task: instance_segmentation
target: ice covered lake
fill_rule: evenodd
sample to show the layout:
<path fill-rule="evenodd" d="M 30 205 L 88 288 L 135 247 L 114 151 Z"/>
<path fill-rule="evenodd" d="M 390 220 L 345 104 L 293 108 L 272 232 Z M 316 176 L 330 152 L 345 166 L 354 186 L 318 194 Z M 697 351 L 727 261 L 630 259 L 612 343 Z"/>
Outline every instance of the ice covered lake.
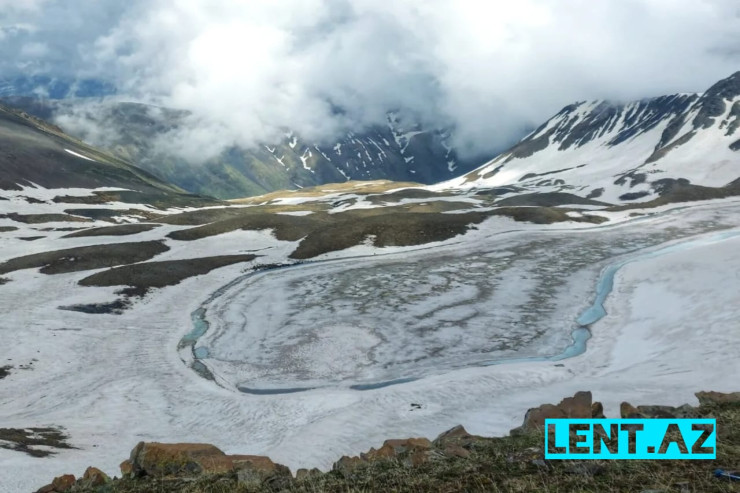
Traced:
<path fill-rule="evenodd" d="M 221 385 L 250 393 L 287 393 L 323 387 L 340 387 L 365 390 L 409 381 L 461 368 L 530 360 L 560 360 L 584 351 L 589 334 L 586 327 L 600 318 L 601 305 L 610 288 L 610 279 L 623 264 L 675 248 L 671 241 L 690 248 L 689 237 L 732 227 L 719 219 L 688 219 L 679 227 L 645 228 L 640 219 L 618 228 L 593 228 L 589 231 L 509 232 L 474 242 L 415 252 L 320 262 L 248 275 L 231 283 L 206 302 L 194 316 L 195 324 L 205 331 L 195 342 L 194 353 Z"/>

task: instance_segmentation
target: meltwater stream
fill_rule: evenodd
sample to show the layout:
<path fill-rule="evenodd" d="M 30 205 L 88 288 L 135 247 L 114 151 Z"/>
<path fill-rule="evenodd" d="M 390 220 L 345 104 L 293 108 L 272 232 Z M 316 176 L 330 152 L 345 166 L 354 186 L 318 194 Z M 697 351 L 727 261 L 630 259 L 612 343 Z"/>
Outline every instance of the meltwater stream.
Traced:
<path fill-rule="evenodd" d="M 560 354 L 549 356 L 532 356 L 517 358 L 501 358 L 459 365 L 453 365 L 451 369 L 474 366 L 487 366 L 526 362 L 560 361 L 583 354 L 587 348 L 587 341 L 591 338 L 590 326 L 602 319 L 606 314 L 604 304 L 614 285 L 614 277 L 621 268 L 628 264 L 678 251 L 683 251 L 740 236 L 740 230 L 735 229 L 708 234 L 662 247 L 648 247 L 637 253 L 633 253 L 603 268 L 598 278 L 592 303 L 576 318 L 571 335 L 571 342 Z M 261 271 L 244 275 L 213 293 L 200 307 L 191 314 L 193 330 L 180 341 L 179 348 L 191 348 L 193 359 L 191 366 L 202 376 L 213 378 L 205 364 L 201 361 L 210 357 L 208 347 L 196 347 L 197 341 L 208 332 L 209 324 L 206 318 L 207 306 L 234 286 L 257 274 L 265 274 Z M 330 383 L 302 387 L 298 386 L 263 388 L 254 388 L 243 385 L 236 387 L 242 392 L 261 395 L 294 393 L 337 384 L 331 381 Z M 423 378 L 424 374 L 406 376 L 369 383 L 358 383 L 348 387 L 354 390 L 365 391 L 411 382 Z M 266 275 L 272 276 L 288 270 L 292 271 L 317 264 L 310 263 L 305 264 L 281 267 Z"/>

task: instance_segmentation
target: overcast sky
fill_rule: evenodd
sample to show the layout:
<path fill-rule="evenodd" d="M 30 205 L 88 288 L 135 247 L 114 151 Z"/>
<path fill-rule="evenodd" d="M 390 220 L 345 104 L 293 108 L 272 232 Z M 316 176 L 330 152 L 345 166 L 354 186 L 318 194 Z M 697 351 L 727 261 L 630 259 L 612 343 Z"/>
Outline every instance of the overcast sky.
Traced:
<path fill-rule="evenodd" d="M 23 74 L 102 78 L 113 82 L 125 98 L 192 110 L 206 131 L 189 139 L 190 143 L 216 139 L 220 144 L 248 144 L 273 138 L 286 126 L 309 138 L 319 138 L 383 121 L 388 109 L 403 108 L 436 125 L 455 125 L 459 146 L 488 153 L 518 137 L 524 128 L 538 124 L 572 101 L 599 98 L 624 100 L 675 92 L 701 91 L 717 80 L 740 69 L 740 3 L 736 0 L 520 0 L 513 2 L 486 2 L 477 0 L 63 0 L 0 0 L 0 77 Z"/>

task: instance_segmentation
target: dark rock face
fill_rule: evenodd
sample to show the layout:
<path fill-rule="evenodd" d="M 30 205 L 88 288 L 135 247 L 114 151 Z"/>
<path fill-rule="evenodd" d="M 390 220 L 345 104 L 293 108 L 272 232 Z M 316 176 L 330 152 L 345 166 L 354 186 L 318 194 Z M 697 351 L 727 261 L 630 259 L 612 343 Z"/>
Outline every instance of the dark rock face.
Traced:
<path fill-rule="evenodd" d="M 695 129 L 704 128 L 708 128 L 714 124 L 714 119 L 724 113 L 726 109 L 726 101 L 740 95 L 740 72 L 737 72 L 729 77 L 720 81 L 714 85 L 702 95 L 697 104 L 700 109 L 692 123 Z"/>
<path fill-rule="evenodd" d="M 608 146 L 616 146 L 628 139 L 651 130 L 667 119 L 673 119 L 685 113 L 699 97 L 695 95 L 673 95 L 643 100 L 630 104 L 622 104 L 601 102 L 580 119 L 579 115 L 586 103 L 580 103 L 566 107 L 547 123 L 553 127 L 546 133 L 541 135 L 536 133 L 516 146 L 509 152 L 516 153 L 516 157 L 526 157 L 548 146 L 548 138 L 552 135 L 552 142 L 559 144 L 558 149 L 563 150 L 584 145 L 608 133 L 616 132 L 615 136 L 608 142 Z M 663 140 L 670 141 L 680 127 L 677 123 L 671 131 L 665 130 Z"/>

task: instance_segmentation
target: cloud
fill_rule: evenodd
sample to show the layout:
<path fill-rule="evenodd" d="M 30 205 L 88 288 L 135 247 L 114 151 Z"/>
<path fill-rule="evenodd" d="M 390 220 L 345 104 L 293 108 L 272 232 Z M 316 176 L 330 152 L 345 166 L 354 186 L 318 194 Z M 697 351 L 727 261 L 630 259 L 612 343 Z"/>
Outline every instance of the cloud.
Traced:
<path fill-rule="evenodd" d="M 399 108 L 430 124 L 455 127 L 458 145 L 470 153 L 491 153 L 574 100 L 604 98 L 624 100 L 680 91 L 698 91 L 740 68 L 740 13 L 735 0 L 583 0 L 495 2 L 472 0 L 280 0 L 136 0 L 125 7 L 113 0 L 46 0 L 46 5 L 21 19 L 45 27 L 23 41 L 49 44 L 51 53 L 38 56 L 45 67 L 61 67 L 63 55 L 76 73 L 113 79 L 123 94 L 130 99 L 190 110 L 193 133 L 171 136 L 178 147 L 192 153 L 214 151 L 229 144 L 251 145 L 278 137 L 287 126 L 309 139 L 329 138 L 341 132 L 384 122 L 386 111 Z"/>

